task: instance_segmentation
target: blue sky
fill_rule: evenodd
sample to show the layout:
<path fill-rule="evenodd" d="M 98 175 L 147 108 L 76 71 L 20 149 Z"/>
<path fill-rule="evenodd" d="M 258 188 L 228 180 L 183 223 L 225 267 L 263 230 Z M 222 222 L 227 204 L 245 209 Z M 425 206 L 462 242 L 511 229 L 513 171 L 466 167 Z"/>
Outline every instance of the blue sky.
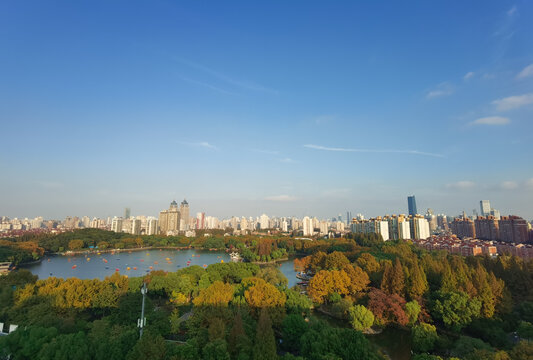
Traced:
<path fill-rule="evenodd" d="M 499 211 L 533 218 L 533 3 L 526 1 L 483 1 L 345 2 L 283 1 L 255 2 L 187 1 L 4 1 L 0 3 L 0 214 L 15 217 L 43 215 L 48 218 L 70 215 L 103 216 L 121 214 L 128 205 L 134 214 L 155 215 L 173 199 L 188 198 L 192 212 L 201 211 L 218 217 L 269 214 L 273 215 L 330 217 L 347 210 L 373 216 L 407 211 L 407 195 L 416 194 L 419 211 L 428 208 L 452 215 L 478 208 L 479 200 L 488 198 Z"/>

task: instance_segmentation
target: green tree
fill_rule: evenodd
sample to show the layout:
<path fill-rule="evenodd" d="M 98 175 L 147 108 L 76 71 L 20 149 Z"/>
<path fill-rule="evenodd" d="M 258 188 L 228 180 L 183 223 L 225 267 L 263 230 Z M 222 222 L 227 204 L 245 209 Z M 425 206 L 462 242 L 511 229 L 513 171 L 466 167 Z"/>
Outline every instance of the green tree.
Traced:
<path fill-rule="evenodd" d="M 417 354 L 411 359 L 414 360 L 442 360 L 442 357 L 434 355 L 428 354 Z M 453 358 L 448 359 L 450 360 L 454 360 Z M 460 359 L 455 359 L 455 360 L 459 360 Z"/>
<path fill-rule="evenodd" d="M 272 323 L 266 308 L 262 308 L 259 318 L 257 326 L 256 335 L 256 339 L 253 351 L 253 360 L 272 360 L 277 359 L 276 343 L 272 327 Z"/>
<path fill-rule="evenodd" d="M 338 251 L 331 252 L 333 253 L 327 255 L 325 259 L 325 269 L 330 270 L 340 270 L 344 268 L 345 266 L 350 264 L 350 262 L 347 258 L 343 253 Z"/>
<path fill-rule="evenodd" d="M 409 324 L 411 325 L 415 324 L 421 311 L 421 307 L 417 301 L 413 300 L 414 301 L 407 302 L 405 305 L 405 311 L 409 319 Z"/>
<path fill-rule="evenodd" d="M 510 352 L 509 354 L 512 360 L 529 360 L 533 359 L 533 342 L 523 341 L 522 341 L 514 347 Z"/>
<path fill-rule="evenodd" d="M 234 318 L 233 325 L 229 335 L 228 340 L 229 350 L 233 358 L 241 358 L 250 359 L 251 349 L 252 345 L 245 331 L 242 317 L 239 311 Z"/>
<path fill-rule="evenodd" d="M 71 240 L 68 244 L 69 249 L 75 251 L 83 248 L 84 247 L 84 243 L 83 240 L 75 239 L 76 240 Z"/>
<path fill-rule="evenodd" d="M 226 325 L 223 319 L 222 319 L 218 317 L 214 317 L 214 318 L 209 319 L 209 325 L 208 329 L 209 339 L 211 342 L 216 340 L 219 339 L 224 339 L 225 337 Z"/>
<path fill-rule="evenodd" d="M 425 323 L 421 323 L 421 324 L 413 326 L 411 333 L 413 348 L 416 352 L 429 352 L 434 349 L 435 344 L 438 339 L 438 335 L 435 326 Z"/>
<path fill-rule="evenodd" d="M 396 259 L 393 267 L 388 261 L 385 266 L 384 272 L 381 284 L 381 289 L 386 292 L 390 294 L 397 294 L 403 296 L 405 288 L 405 280 L 404 275 L 403 268 L 398 257 Z"/>
<path fill-rule="evenodd" d="M 143 335 L 143 336 L 135 345 L 131 351 L 128 354 L 126 358 L 128 360 L 146 360 L 144 359 L 162 360 L 166 359 L 167 354 L 165 341 L 161 335 L 153 335 L 148 332 Z"/>
<path fill-rule="evenodd" d="M 306 359 L 313 360 L 339 359 L 346 360 L 358 360 L 362 359 L 369 360 L 376 360 L 382 358 L 374 352 L 365 336 L 360 332 L 344 328 L 333 328 L 322 322 L 315 322 L 311 327 L 301 338 L 301 353 Z"/>
<path fill-rule="evenodd" d="M 170 316 L 169 317 L 171 332 L 173 334 L 178 334 L 180 329 L 180 325 L 181 323 L 179 319 L 180 319 L 179 310 L 174 308 Z"/>
<path fill-rule="evenodd" d="M 52 327 L 48 328 L 30 326 L 26 327 L 21 327 L 7 336 L 0 337 L 0 357 L 7 358 L 8 354 L 12 354 L 14 359 L 37 359 L 39 351 L 48 343 L 58 335 L 57 329 Z"/>
<path fill-rule="evenodd" d="M 288 286 L 288 280 L 282 272 L 280 271 L 278 266 L 267 266 L 261 269 L 260 269 L 257 275 L 258 277 L 275 286 Z"/>
<path fill-rule="evenodd" d="M 456 341 L 452 350 L 451 351 L 451 355 L 461 358 L 468 356 L 477 350 L 484 350 L 493 351 L 489 344 L 486 343 L 479 339 L 474 338 L 466 336 L 460 336 L 458 340 Z"/>
<path fill-rule="evenodd" d="M 313 305 L 311 300 L 304 294 L 300 294 L 300 292 L 292 289 L 286 289 L 284 290 L 286 297 L 286 301 L 285 305 L 287 312 L 294 313 L 300 313 L 307 312 L 311 309 Z"/>
<path fill-rule="evenodd" d="M 529 340 L 533 339 L 533 326 L 530 322 L 521 321 L 518 327 L 517 332 L 520 337 L 524 339 Z"/>
<path fill-rule="evenodd" d="M 210 342 L 206 344 L 206 345 L 203 349 L 203 360 L 230 360 L 230 355 L 227 350 L 227 344 L 225 340 L 221 339 L 217 339 Z"/>
<path fill-rule="evenodd" d="M 373 325 L 374 321 L 374 316 L 372 312 L 365 307 L 361 305 L 355 305 L 349 309 L 350 322 L 355 330 L 361 331 L 365 330 L 369 328 Z"/>
<path fill-rule="evenodd" d="M 479 300 L 475 299 L 470 299 L 467 294 L 460 292 L 438 292 L 436 295 L 438 299 L 434 302 L 433 311 L 433 315 L 442 321 L 445 325 L 454 330 L 458 331 L 467 325 L 480 314 L 481 304 Z"/>
<path fill-rule="evenodd" d="M 47 360 L 53 360 L 57 359 L 66 360 L 90 360 L 89 345 L 86 337 L 84 333 L 80 331 L 80 332 L 73 334 L 67 334 L 61 335 L 53 339 L 51 342 L 44 344 L 37 357 L 38 359 Z"/>
<path fill-rule="evenodd" d="M 282 337 L 283 341 L 282 345 L 285 350 L 292 351 L 298 351 L 300 348 L 300 337 L 304 334 L 308 327 L 307 323 L 305 321 L 301 315 L 292 314 L 285 317 L 282 323 Z"/>
<path fill-rule="evenodd" d="M 417 261 L 415 261 L 414 264 L 410 270 L 410 275 L 407 290 L 408 295 L 412 299 L 417 299 L 423 295 L 428 289 L 428 284 L 424 270 L 420 268 Z"/>

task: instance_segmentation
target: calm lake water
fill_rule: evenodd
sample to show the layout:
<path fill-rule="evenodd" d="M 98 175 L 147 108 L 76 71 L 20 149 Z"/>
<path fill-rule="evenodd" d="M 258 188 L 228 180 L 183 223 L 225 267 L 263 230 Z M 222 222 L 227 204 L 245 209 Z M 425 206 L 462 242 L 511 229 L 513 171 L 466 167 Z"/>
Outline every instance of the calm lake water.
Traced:
<path fill-rule="evenodd" d="M 198 265 L 203 267 L 214 263 L 231 262 L 230 256 L 225 252 L 203 251 L 191 249 L 182 250 L 153 249 L 142 251 L 123 251 L 113 254 L 109 253 L 66 256 L 45 256 L 40 263 L 27 266 L 25 267 L 42 280 L 52 276 L 60 278 L 76 277 L 82 279 L 104 278 L 113 274 L 118 270 L 121 274 L 131 277 L 140 277 L 153 270 L 162 270 L 172 272 L 188 266 Z M 291 287 L 298 282 L 296 278 L 292 259 L 277 264 L 287 278 Z"/>

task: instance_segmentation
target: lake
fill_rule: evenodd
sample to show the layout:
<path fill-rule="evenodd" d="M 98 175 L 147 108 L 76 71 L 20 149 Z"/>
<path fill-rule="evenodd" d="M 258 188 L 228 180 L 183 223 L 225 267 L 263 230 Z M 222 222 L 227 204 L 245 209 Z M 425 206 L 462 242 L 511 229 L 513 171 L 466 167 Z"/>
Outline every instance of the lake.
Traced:
<path fill-rule="evenodd" d="M 206 251 L 190 249 L 181 250 L 167 249 L 151 249 L 142 251 L 131 251 L 124 250 L 113 254 L 104 252 L 99 255 L 95 253 L 66 256 L 57 255 L 53 256 L 45 256 L 40 263 L 24 266 L 30 271 L 41 279 L 45 279 L 52 276 L 60 278 L 76 277 L 82 279 L 104 278 L 111 275 L 118 270 L 122 274 L 131 277 L 140 277 L 153 270 L 161 270 L 171 272 L 193 265 L 204 266 L 222 262 L 231 262 L 229 254 L 222 251 Z M 294 286 L 300 280 L 296 279 L 292 260 L 276 263 L 289 281 L 289 287 Z"/>

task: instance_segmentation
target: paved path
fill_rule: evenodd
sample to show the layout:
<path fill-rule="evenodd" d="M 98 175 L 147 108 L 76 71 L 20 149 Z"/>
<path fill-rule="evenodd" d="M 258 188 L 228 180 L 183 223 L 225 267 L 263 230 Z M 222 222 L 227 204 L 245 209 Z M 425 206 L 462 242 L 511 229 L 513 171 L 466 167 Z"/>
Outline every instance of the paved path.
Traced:
<path fill-rule="evenodd" d="M 193 311 L 191 310 L 182 315 L 179 319 L 180 322 L 186 321 L 193 315 Z"/>

